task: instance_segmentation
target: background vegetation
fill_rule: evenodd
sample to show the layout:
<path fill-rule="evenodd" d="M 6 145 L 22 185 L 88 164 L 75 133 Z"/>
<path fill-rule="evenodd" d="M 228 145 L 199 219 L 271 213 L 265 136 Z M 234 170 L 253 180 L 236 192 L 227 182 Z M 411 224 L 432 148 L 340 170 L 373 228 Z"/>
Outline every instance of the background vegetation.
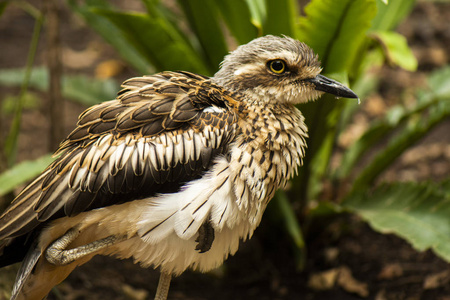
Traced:
<path fill-rule="evenodd" d="M 65 0 L 64 9 L 80 18 L 104 39 L 137 74 L 146 74 L 166 70 L 185 70 L 213 76 L 225 54 L 237 46 L 264 34 L 287 35 L 305 42 L 320 56 L 325 75 L 346 83 L 360 96 L 362 102 L 377 89 L 382 80 L 374 70 L 387 66 L 414 72 L 419 65 L 404 36 L 395 31 L 396 27 L 414 8 L 415 0 L 312 0 L 305 5 L 294 0 L 210 0 L 171 1 L 141 0 L 141 11 L 124 10 L 108 1 L 98 0 Z M 427 74 L 427 86 L 415 89 L 408 104 L 398 101 L 382 114 L 370 120 L 358 134 L 347 143 L 342 142 L 354 126 L 355 119 L 361 112 L 361 106 L 356 101 L 325 96 L 318 101 L 298 107 L 305 115 L 310 134 L 304 165 L 286 190 L 278 192 L 270 207 L 267 217 L 275 232 L 283 232 L 289 237 L 292 256 L 298 270 L 303 270 L 308 259 L 306 240 L 338 218 L 345 220 L 350 213 L 367 222 L 374 230 L 384 233 L 394 233 L 407 241 L 418 251 L 430 249 L 443 260 L 450 261 L 450 174 L 435 180 L 382 182 L 381 176 L 398 161 L 399 156 L 416 144 L 436 126 L 450 119 L 450 66 L 445 66 Z M 48 47 L 57 50 L 59 44 L 50 44 L 48 20 L 56 8 L 46 7 L 39 9 L 32 3 L 23 1 L 15 2 L 3 1 L 0 5 L 0 14 L 15 6 L 29 13 L 35 21 L 26 67 L 22 69 L 0 69 L 0 84 L 7 86 L 20 86 L 20 95 L 2 99 L 3 119 L 7 121 L 0 124 L 3 136 L 0 140 L 0 193 L 6 205 L 18 187 L 38 174 L 52 160 L 49 154 L 34 160 L 16 163 L 17 148 L 24 109 L 35 109 L 37 100 L 31 91 L 47 91 L 55 79 L 61 82 L 61 97 L 86 105 L 90 105 L 113 98 L 120 86 L 115 79 L 95 79 L 82 75 L 64 75 L 58 79 L 57 67 L 35 67 L 34 62 L 43 25 L 47 24 L 46 30 Z M 55 127 L 64 128 L 67 124 L 50 123 L 49 135 Z"/>

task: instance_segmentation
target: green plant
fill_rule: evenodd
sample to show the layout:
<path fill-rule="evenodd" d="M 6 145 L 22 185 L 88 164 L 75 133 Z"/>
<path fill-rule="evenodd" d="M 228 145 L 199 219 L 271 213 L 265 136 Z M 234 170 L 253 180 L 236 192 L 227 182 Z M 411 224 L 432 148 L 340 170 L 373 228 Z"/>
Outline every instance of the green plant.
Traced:
<path fill-rule="evenodd" d="M 34 178 L 48 166 L 53 159 L 49 153 L 37 159 L 16 164 L 17 147 L 22 119 L 22 113 L 30 102 L 34 107 L 37 101 L 28 90 L 33 89 L 46 92 L 49 87 L 49 77 L 48 70 L 44 67 L 33 67 L 38 45 L 41 35 L 41 30 L 44 24 L 44 17 L 41 11 L 25 1 L 19 1 L 14 4 L 32 16 L 36 20 L 25 67 L 20 69 L 0 69 L 0 84 L 6 86 L 19 87 L 21 92 L 16 96 L 3 96 L 0 100 L 0 121 L 9 113 L 13 116 L 7 135 L 2 138 L 0 130 L 0 197 L 13 198 L 12 191 L 18 186 Z M 113 79 L 102 80 L 89 78 L 83 75 L 70 75 L 62 77 L 62 96 L 89 106 L 98 103 L 99 99 L 110 99 L 115 97 L 119 86 Z M 0 16 L 2 15 L 11 1 L 0 2 Z"/>
<path fill-rule="evenodd" d="M 13 166 L 16 160 L 17 146 L 23 110 L 28 89 L 31 72 L 43 23 L 43 15 L 31 5 L 27 3 L 19 3 L 18 5 L 35 19 L 35 23 L 27 59 L 26 66 L 24 71 L 23 78 L 20 83 L 20 92 L 12 109 L 14 115 L 6 137 L 2 137 L 0 132 L 0 170 L 1 188 L 0 197 L 13 198 L 10 193 L 13 188 L 11 181 L 18 184 L 24 182 L 21 180 L 27 180 L 26 176 L 18 181 L 14 178 L 7 175 L 16 172 Z M 30 163 L 28 166 L 29 176 L 36 176 L 45 167 L 38 163 Z M 11 3 L 8 1 L 0 3 L 0 16 L 3 14 L 6 8 Z M 0 114 L 0 120 L 4 117 Z M 4 112 L 1 108 L 0 112 Z M 3 107 L 3 100 L 1 98 Z"/>

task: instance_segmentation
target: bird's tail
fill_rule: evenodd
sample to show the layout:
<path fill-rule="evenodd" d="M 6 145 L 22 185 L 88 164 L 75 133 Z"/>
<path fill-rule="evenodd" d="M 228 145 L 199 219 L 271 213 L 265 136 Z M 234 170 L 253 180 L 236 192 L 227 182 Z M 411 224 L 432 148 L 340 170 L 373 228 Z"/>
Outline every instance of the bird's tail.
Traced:
<path fill-rule="evenodd" d="M 20 298 L 18 298 L 21 293 L 26 282 L 36 265 L 38 261 L 41 256 L 41 252 L 38 248 L 36 242 L 33 243 L 25 257 L 19 270 L 17 274 L 16 279 L 10 300 L 15 300 Z"/>
<path fill-rule="evenodd" d="M 30 184 L 18 195 L 7 209 L 0 215 L 0 240 L 17 237 L 30 232 L 41 223 L 37 220 L 37 215 L 34 207 L 42 192 L 41 188 L 48 172 L 47 170 L 37 178 Z"/>

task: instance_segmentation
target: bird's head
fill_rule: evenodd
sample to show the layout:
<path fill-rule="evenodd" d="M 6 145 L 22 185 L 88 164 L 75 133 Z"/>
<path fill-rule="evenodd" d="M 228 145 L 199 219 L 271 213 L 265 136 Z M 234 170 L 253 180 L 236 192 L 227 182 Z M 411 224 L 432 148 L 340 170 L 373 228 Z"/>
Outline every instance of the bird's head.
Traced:
<path fill-rule="evenodd" d="M 332 94 L 339 97 L 358 98 L 350 89 L 339 83 L 320 74 L 321 70 L 320 63 L 316 54 L 305 44 L 289 37 L 280 37 L 268 35 L 256 39 L 246 44 L 242 45 L 225 57 L 220 69 L 212 79 L 216 83 L 234 91 L 241 93 L 258 102 L 290 103 L 295 104 L 307 102 L 315 99 L 325 92 Z"/>

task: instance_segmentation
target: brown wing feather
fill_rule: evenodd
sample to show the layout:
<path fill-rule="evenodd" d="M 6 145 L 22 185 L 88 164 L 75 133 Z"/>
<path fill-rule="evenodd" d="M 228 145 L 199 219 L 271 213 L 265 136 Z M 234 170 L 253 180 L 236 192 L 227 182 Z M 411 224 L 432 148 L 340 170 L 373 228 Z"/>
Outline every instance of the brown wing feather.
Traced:
<path fill-rule="evenodd" d="M 116 99 L 88 108 L 80 117 L 76 128 L 60 146 L 56 154 L 60 156 L 45 172 L 22 192 L 0 218 L 0 239 L 15 237 L 28 233 L 43 222 L 66 215 L 73 216 L 81 212 L 95 208 L 152 196 L 158 193 L 177 190 L 184 182 L 198 177 L 209 168 L 216 156 L 227 152 L 227 145 L 236 135 L 237 117 L 232 101 L 237 103 L 236 96 L 230 95 L 204 77 L 186 72 L 180 73 L 165 72 L 153 76 L 134 78 L 126 81 Z M 209 112 L 203 110 L 212 106 L 222 109 Z"/>

